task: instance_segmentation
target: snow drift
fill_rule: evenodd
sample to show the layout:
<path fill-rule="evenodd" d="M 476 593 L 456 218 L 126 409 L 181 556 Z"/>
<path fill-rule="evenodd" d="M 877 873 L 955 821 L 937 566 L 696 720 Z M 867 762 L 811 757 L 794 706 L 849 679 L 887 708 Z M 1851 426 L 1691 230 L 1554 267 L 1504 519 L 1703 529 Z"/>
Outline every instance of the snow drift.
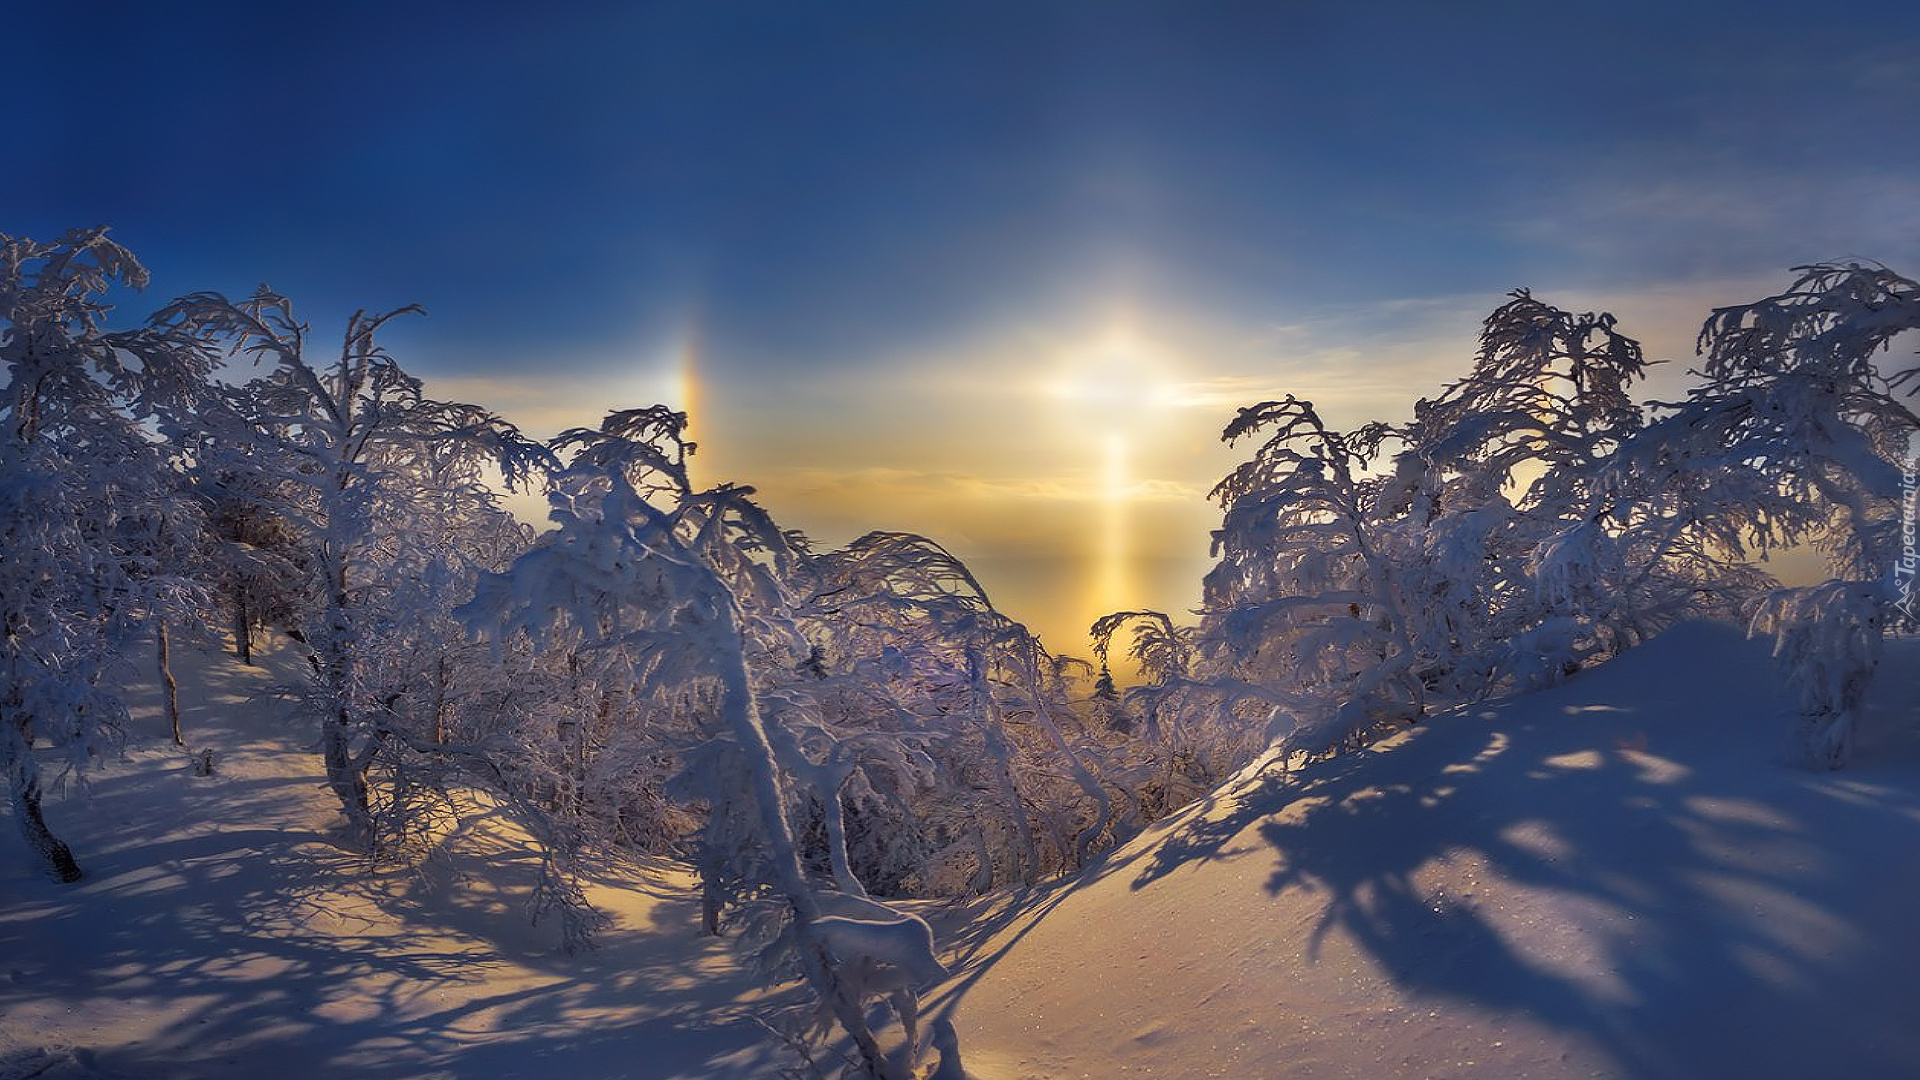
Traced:
<path fill-rule="evenodd" d="M 1443 716 L 1371 750 L 1282 775 L 1254 769 L 1210 800 L 1141 837 L 1027 911 L 1007 914 L 954 994 L 968 1067 L 984 1080 L 1078 1077 L 1700 1077 L 1920 1077 L 1920 922 L 1920 648 L 1908 640 L 1891 647 L 1863 725 L 1857 769 L 1834 775 L 1805 768 L 1791 738 L 1793 700 L 1769 664 L 1766 647 L 1721 624 L 1687 623 L 1559 688 Z"/>
<path fill-rule="evenodd" d="M 1861 722 L 1855 767 L 1837 774 L 1807 768 L 1793 737 L 1793 703 L 1759 643 L 1719 624 L 1688 623 L 1553 690 L 1443 715 L 1382 745 L 1284 775 L 1258 768 L 1069 880 L 979 908 L 927 908 L 955 977 L 922 1002 L 933 1031 L 951 1021 L 975 1080 L 1092 1078 L 1525 1077 L 1911 1077 L 1920 1074 L 1920 930 L 1912 914 L 1920 873 L 1920 642 L 1892 641 Z M 89 792 L 49 799 L 49 810 L 89 856 L 87 880 L 56 886 L 20 857 L 0 859 L 0 1078 L 389 1077 L 749 1078 L 777 1076 L 795 1060 L 751 1021 L 769 1005 L 726 943 L 701 937 L 693 877 L 673 867 L 605 869 L 590 895 L 616 919 L 596 954 L 563 957 L 556 928 L 525 923 L 536 855 L 506 821 L 480 814 L 419 871 L 372 875 L 342 845 L 309 733 L 262 692 L 277 676 L 183 647 L 181 688 L 190 747 L 216 750 L 215 775 L 194 777 L 191 758 L 170 746 L 152 697 L 136 697 L 129 756 L 102 769 Z"/>

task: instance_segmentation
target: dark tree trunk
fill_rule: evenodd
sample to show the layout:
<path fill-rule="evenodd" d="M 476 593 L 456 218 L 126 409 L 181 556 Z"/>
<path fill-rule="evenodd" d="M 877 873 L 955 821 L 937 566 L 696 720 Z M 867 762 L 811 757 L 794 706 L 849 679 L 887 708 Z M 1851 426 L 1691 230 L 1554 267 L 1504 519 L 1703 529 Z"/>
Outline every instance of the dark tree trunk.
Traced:
<path fill-rule="evenodd" d="M 174 745 L 184 747 L 184 742 L 178 698 L 177 683 L 171 670 L 169 640 L 168 633 L 164 619 L 158 619 L 156 624 L 157 662 L 163 690 L 166 710 L 169 718 L 171 735 Z"/>
<path fill-rule="evenodd" d="M 236 655 L 243 664 L 253 665 L 251 644 L 252 620 L 244 587 L 235 587 L 233 594 L 233 627 Z"/>
<path fill-rule="evenodd" d="M 60 883 L 79 882 L 83 874 L 67 845 L 56 837 L 46 823 L 41 808 L 41 791 L 37 764 L 29 757 L 27 749 L 22 749 L 8 771 L 12 808 L 24 838 L 48 875 Z"/>
<path fill-rule="evenodd" d="M 329 718 L 323 725 L 322 740 L 323 760 L 329 785 L 340 801 L 354 843 L 369 844 L 373 841 L 373 817 L 366 773 L 370 760 L 357 760 L 351 749 L 351 730 L 349 718 L 343 715 Z"/>
<path fill-rule="evenodd" d="M 437 745 L 445 745 L 451 740 L 446 721 L 449 707 L 448 698 L 448 691 L 450 687 L 449 666 L 445 655 L 440 655 L 436 662 L 436 678 L 433 711 L 433 742 Z"/>
<path fill-rule="evenodd" d="M 700 856 L 701 864 L 702 933 L 706 936 L 720 936 L 720 916 L 723 903 L 719 852 L 723 850 L 725 841 L 724 808 L 716 798 L 710 808 L 705 837 Z"/>

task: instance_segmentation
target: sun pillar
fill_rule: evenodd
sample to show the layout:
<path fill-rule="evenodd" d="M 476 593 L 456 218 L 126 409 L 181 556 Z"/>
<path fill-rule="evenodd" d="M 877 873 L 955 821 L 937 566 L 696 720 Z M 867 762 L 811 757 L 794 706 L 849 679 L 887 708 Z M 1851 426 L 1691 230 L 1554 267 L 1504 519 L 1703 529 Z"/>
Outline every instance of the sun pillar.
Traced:
<path fill-rule="evenodd" d="M 1063 349 L 1055 375 L 1044 385 L 1061 404 L 1060 421 L 1083 457 L 1084 539 L 1078 546 L 1085 561 L 1075 569 L 1071 603 L 1088 625 L 1100 615 L 1143 605 L 1136 503 L 1143 492 L 1136 474 L 1143 455 L 1150 455 L 1158 427 L 1156 415 L 1168 402 L 1171 366 L 1165 353 L 1135 332 L 1132 318 L 1121 317 L 1086 344 Z"/>
<path fill-rule="evenodd" d="M 1119 432 L 1109 432 L 1104 438 L 1100 508 L 1100 524 L 1091 594 L 1092 607 L 1101 612 L 1117 610 L 1131 603 L 1133 593 L 1130 560 L 1131 555 L 1127 504 L 1129 495 L 1127 439 Z"/>

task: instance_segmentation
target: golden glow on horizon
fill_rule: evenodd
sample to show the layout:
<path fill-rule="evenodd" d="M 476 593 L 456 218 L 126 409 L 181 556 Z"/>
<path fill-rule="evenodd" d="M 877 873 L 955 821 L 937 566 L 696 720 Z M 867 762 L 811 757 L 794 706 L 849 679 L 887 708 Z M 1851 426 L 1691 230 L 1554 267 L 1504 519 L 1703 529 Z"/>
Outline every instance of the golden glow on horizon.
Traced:
<path fill-rule="evenodd" d="M 1257 326 L 1228 325 L 1138 303 L 1107 303 L 975 328 L 952 339 L 922 341 L 845 370 L 758 367 L 715 354 L 694 299 L 608 347 L 506 375 L 432 378 L 435 395 L 493 405 L 534 436 L 597 423 L 607 410 L 661 403 L 690 413 L 695 484 L 749 483 L 782 526 L 805 531 L 825 550 L 877 528 L 925 533 L 968 561 L 1002 610 L 1044 633 L 1050 648 L 1084 654 L 1088 623 L 1109 611 L 1149 606 L 1183 619 L 1199 600 L 1199 580 L 1212 563 L 1207 537 L 1221 519 L 1207 492 L 1246 452 L 1217 438 L 1236 407 L 1293 393 L 1309 398 L 1341 426 L 1402 417 L 1414 397 L 1446 385 L 1486 311 L 1482 297 L 1440 297 L 1401 310 L 1393 337 L 1342 316 Z M 1674 356 L 1691 347 L 1690 313 L 1707 301 L 1663 292 L 1639 301 Z M 544 504 L 525 512 L 530 523 L 544 522 Z M 1742 285 L 1718 290 L 1737 296 L 1761 287 Z"/>
<path fill-rule="evenodd" d="M 1127 469 L 1127 442 L 1123 435 L 1112 433 L 1106 438 L 1102 490 L 1102 526 L 1099 531 L 1097 560 L 1087 599 L 1092 607 L 1104 613 L 1138 605 L 1139 600 L 1132 572 L 1128 515 L 1129 481 Z"/>
<path fill-rule="evenodd" d="M 891 366 L 824 378 L 776 368 L 747 377 L 715 354 L 691 304 L 665 323 L 636 331 L 616 348 L 499 376 L 434 379 L 435 393 L 459 400 L 510 402 L 506 413 L 538 438 L 599 422 L 608 410 L 660 404 L 689 413 L 694 484 L 747 483 L 782 526 L 802 530 L 824 551 L 877 528 L 923 533 L 967 559 L 1002 609 L 1042 633 L 1052 649 L 1084 655 L 1088 624 L 1109 611 L 1149 606 L 1181 615 L 1193 605 L 1212 514 L 1205 494 L 1219 466 L 1191 464 L 1215 446 L 1209 412 L 1259 392 L 1222 386 L 1184 361 L 1185 356 L 1218 356 L 1225 350 L 1155 322 L 1098 318 L 1046 329 L 1032 326 L 982 336 L 959 347 L 902 356 Z M 516 499 L 513 510 L 536 528 L 546 524 L 546 502 L 536 497 Z"/>
<path fill-rule="evenodd" d="M 1098 613 L 1142 606 L 1145 602 L 1137 575 L 1130 509 L 1142 487 L 1131 473 L 1135 449 L 1159 436 L 1166 425 L 1165 411 L 1177 404 L 1178 388 L 1170 356 L 1137 333 L 1130 319 L 1117 319 L 1092 345 L 1068 351 L 1057 374 L 1044 385 L 1044 392 L 1062 405 L 1061 426 L 1076 445 L 1096 447 L 1100 456 L 1097 469 L 1089 469 L 1095 488 L 1089 493 L 1100 506 L 1088 539 L 1091 565 L 1083 572 L 1079 588 L 1081 608 Z"/>

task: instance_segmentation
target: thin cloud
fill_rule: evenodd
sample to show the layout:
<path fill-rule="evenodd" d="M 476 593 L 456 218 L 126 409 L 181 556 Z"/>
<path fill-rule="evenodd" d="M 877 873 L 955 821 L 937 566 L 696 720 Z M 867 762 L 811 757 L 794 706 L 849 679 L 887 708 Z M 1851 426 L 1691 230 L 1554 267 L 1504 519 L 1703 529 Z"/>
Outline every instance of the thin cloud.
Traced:
<path fill-rule="evenodd" d="M 1111 491 L 1100 478 L 1089 476 L 1050 476 L 1028 477 L 974 475 L 962 472 L 873 467 L 855 468 L 802 467 L 769 469 L 764 475 L 765 484 L 808 495 L 829 495 L 835 498 L 869 505 L 871 500 L 947 500 L 956 498 L 981 502 L 1032 501 L 1063 503 L 1098 503 L 1117 497 L 1132 503 L 1155 502 L 1182 503 L 1205 498 L 1206 487 L 1171 479 L 1140 478 Z"/>

